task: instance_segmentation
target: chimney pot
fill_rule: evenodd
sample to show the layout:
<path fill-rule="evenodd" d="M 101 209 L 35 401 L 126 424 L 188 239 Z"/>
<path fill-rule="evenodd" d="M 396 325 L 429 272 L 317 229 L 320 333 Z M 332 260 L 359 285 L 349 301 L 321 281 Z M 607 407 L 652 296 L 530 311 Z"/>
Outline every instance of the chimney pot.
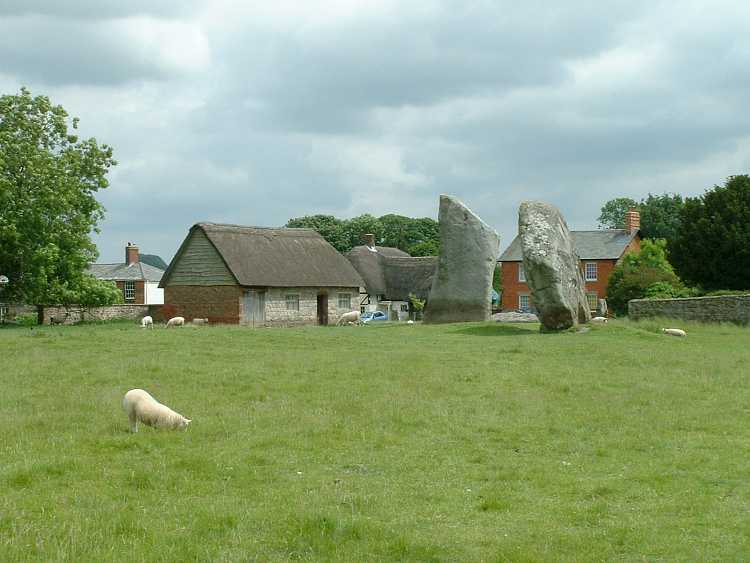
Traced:
<path fill-rule="evenodd" d="M 126 265 L 128 266 L 135 263 L 139 263 L 139 248 L 135 245 L 129 242 L 126 248 Z"/>

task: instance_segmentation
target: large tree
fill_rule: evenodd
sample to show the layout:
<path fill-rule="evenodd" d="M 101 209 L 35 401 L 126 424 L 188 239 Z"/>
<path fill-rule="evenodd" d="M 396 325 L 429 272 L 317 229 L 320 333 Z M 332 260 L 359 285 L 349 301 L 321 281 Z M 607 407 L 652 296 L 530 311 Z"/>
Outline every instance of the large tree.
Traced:
<path fill-rule="evenodd" d="M 34 96 L 23 87 L 19 94 L 0 96 L 0 273 L 11 279 L 2 298 L 40 304 L 68 301 L 72 297 L 92 292 L 106 301 L 109 292 L 84 272 L 87 265 L 97 258 L 97 250 L 89 235 L 103 216 L 103 208 L 95 198 L 96 192 L 107 187 L 106 174 L 115 163 L 110 146 L 99 145 L 95 139 L 79 139 L 75 134 L 78 124 L 78 118 L 71 119 L 61 105 L 53 105 L 46 96 Z"/>
<path fill-rule="evenodd" d="M 438 222 L 429 218 L 412 218 L 395 214 L 389 214 L 379 217 L 368 214 L 364 214 L 350 219 L 340 219 L 327 215 L 315 215 L 292 218 L 286 223 L 285 227 L 303 227 L 315 229 L 340 252 L 346 252 L 355 246 L 363 244 L 362 235 L 368 233 L 375 234 L 376 245 L 400 248 L 414 256 L 437 255 L 439 248 L 439 231 Z"/>
<path fill-rule="evenodd" d="M 729 177 L 724 186 L 716 186 L 699 197 L 686 198 L 677 235 L 670 247 L 672 261 L 681 277 L 690 283 L 699 285 L 708 290 L 723 289 L 741 290 L 750 288 L 750 175 L 740 175 Z"/>
<path fill-rule="evenodd" d="M 601 213 L 598 219 L 600 228 L 623 228 L 626 212 L 632 208 L 637 209 L 640 213 L 641 223 L 640 221 L 642 238 L 674 240 L 680 223 L 682 209 L 684 205 L 683 198 L 678 194 L 665 193 L 660 195 L 654 195 L 649 193 L 647 197 L 642 199 L 638 202 L 630 198 L 617 198 L 607 201 L 601 209 Z"/>

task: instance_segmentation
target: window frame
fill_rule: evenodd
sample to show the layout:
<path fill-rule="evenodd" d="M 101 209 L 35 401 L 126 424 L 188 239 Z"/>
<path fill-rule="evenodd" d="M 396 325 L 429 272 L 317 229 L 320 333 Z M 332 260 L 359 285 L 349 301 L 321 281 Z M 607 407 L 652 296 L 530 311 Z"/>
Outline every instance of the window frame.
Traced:
<path fill-rule="evenodd" d="M 352 293 L 338 292 L 337 295 L 337 305 L 338 309 L 343 309 L 352 310 Z M 342 298 L 346 299 L 347 305 L 342 305 Z"/>
<path fill-rule="evenodd" d="M 300 298 L 300 293 L 286 293 L 285 296 L 285 310 L 290 311 L 294 311 L 299 312 Z M 290 304 L 292 305 L 290 308 Z"/>
<path fill-rule="evenodd" d="M 531 309 L 530 300 L 530 294 L 524 293 L 519 293 L 518 298 L 518 309 L 522 311 L 527 311 Z M 526 298 L 526 306 L 524 307 L 522 303 L 522 298 Z"/>
<path fill-rule="evenodd" d="M 592 311 L 596 311 L 598 308 L 598 293 L 594 292 L 587 292 L 586 295 L 587 301 L 591 312 Z M 592 297 L 594 302 L 593 307 L 592 306 L 592 300 L 591 302 Z"/>
<path fill-rule="evenodd" d="M 123 282 L 123 297 L 126 302 L 131 301 L 135 301 L 135 297 L 136 289 L 134 280 L 127 280 Z"/>
<path fill-rule="evenodd" d="M 518 281 L 521 282 L 526 283 L 526 277 L 523 262 L 519 262 L 518 271 Z"/>
<path fill-rule="evenodd" d="M 598 262 L 588 261 L 590 262 L 585 262 L 584 267 L 584 277 L 586 282 L 593 281 L 598 281 Z M 589 266 L 593 267 L 593 277 L 589 277 Z"/>

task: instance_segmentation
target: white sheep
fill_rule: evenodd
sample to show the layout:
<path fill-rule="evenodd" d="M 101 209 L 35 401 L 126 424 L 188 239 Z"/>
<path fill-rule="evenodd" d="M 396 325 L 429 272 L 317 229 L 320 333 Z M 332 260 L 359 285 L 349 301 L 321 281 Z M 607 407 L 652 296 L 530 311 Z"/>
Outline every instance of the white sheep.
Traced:
<path fill-rule="evenodd" d="M 175 327 L 179 327 L 184 326 L 185 321 L 184 317 L 177 316 L 179 317 L 174 317 L 168 320 L 166 324 L 165 328 Z"/>
<path fill-rule="evenodd" d="M 345 324 L 349 324 L 351 323 L 356 324 L 360 324 L 360 311 L 351 311 L 341 315 L 341 316 L 335 325 L 339 326 Z"/>
<path fill-rule="evenodd" d="M 593 317 L 590 322 L 595 323 L 608 323 L 608 319 L 606 317 L 598 316 L 597 317 Z"/>
<path fill-rule="evenodd" d="M 665 334 L 678 337 L 683 337 L 687 336 L 685 331 L 681 329 L 671 328 L 662 328 L 661 331 Z"/>
<path fill-rule="evenodd" d="M 153 320 L 151 316 L 144 316 L 141 320 L 141 327 L 145 329 L 146 328 L 153 328 Z"/>
<path fill-rule="evenodd" d="M 186 429 L 191 421 L 183 416 L 157 401 L 148 393 L 141 389 L 132 389 L 125 394 L 122 405 L 129 418 L 131 432 L 137 432 L 139 422 L 146 425 L 158 428 L 173 429 Z"/>

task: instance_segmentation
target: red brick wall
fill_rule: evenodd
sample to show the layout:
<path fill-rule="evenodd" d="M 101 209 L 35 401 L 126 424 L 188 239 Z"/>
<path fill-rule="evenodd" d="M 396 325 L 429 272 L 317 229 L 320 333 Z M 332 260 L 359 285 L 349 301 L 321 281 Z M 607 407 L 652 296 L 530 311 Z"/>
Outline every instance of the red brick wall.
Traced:
<path fill-rule="evenodd" d="M 518 281 L 518 270 L 521 262 L 502 262 L 502 269 L 503 290 L 502 297 L 502 309 L 506 311 L 511 310 L 517 310 L 519 307 L 519 294 L 531 294 L 529 287 L 526 283 Z M 605 298 L 609 277 L 616 264 L 616 260 L 581 260 L 581 266 L 583 270 L 586 262 L 597 262 L 597 281 L 586 281 L 586 293 L 596 293 L 598 298 Z M 530 303 L 534 302 L 530 297 Z M 638 249 L 640 244 L 638 240 Z"/>
<path fill-rule="evenodd" d="M 208 318 L 210 323 L 240 324 L 240 301 L 243 289 L 239 286 L 202 286 L 168 285 L 164 290 L 164 304 L 163 309 L 165 316 L 183 316 L 188 322 L 195 318 Z"/>
<path fill-rule="evenodd" d="M 135 281 L 135 299 L 132 301 L 125 300 L 125 304 L 145 304 L 145 282 L 141 280 L 142 281 Z M 125 281 L 117 281 L 116 284 L 118 288 L 123 294 L 124 299 L 124 291 Z"/>

